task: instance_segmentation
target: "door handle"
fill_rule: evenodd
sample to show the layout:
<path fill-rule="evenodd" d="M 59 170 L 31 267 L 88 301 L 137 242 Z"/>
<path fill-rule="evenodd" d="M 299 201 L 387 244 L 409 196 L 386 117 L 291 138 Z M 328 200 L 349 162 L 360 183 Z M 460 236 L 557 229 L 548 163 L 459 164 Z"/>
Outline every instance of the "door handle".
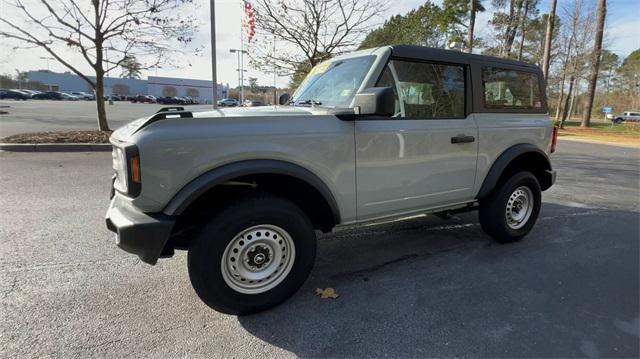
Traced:
<path fill-rule="evenodd" d="M 475 137 L 473 136 L 462 135 L 458 135 L 456 136 L 451 138 L 451 143 L 454 144 L 467 143 L 471 143 L 475 141 Z"/>

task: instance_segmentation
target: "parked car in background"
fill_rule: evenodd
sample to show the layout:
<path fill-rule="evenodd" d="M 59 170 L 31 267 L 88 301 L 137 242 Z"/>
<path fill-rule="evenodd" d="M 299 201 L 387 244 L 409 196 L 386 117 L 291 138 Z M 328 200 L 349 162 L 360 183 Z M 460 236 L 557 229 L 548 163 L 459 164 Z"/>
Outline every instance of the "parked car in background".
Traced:
<path fill-rule="evenodd" d="M 14 91 L 22 93 L 28 96 L 28 98 L 31 98 L 33 95 L 33 93 L 28 90 L 22 89 L 17 89 L 13 88 L 15 89 L 10 89 L 10 91 Z"/>
<path fill-rule="evenodd" d="M 41 91 L 36 90 L 22 89 L 18 91 L 20 91 L 31 95 L 32 96 L 36 95 L 37 94 L 41 93 Z"/>
<path fill-rule="evenodd" d="M 620 114 L 607 114 L 607 119 L 615 123 L 621 123 L 626 121 L 633 122 L 640 122 L 640 111 L 627 111 Z"/>
<path fill-rule="evenodd" d="M 240 105 L 239 101 L 235 99 L 223 99 L 218 101 L 218 106 L 223 107 L 235 107 Z"/>
<path fill-rule="evenodd" d="M 60 100 L 64 99 L 63 95 L 61 92 L 55 91 L 47 91 L 35 95 L 31 98 L 36 99 L 56 100 Z"/>
<path fill-rule="evenodd" d="M 199 104 L 199 101 L 197 99 L 190 97 L 186 96 L 188 97 L 185 97 L 185 98 L 187 102 L 187 104 Z"/>
<path fill-rule="evenodd" d="M 14 90 L 13 89 L 9 90 L 3 90 L 0 94 L 0 99 L 8 99 L 23 100 L 27 100 L 29 99 L 33 96 L 29 94 L 18 90 Z"/>
<path fill-rule="evenodd" d="M 150 95 L 138 95 L 132 98 L 131 97 L 131 102 L 134 103 L 155 103 L 158 101 L 157 100 L 154 96 Z"/>
<path fill-rule="evenodd" d="M 110 97 L 111 97 L 113 101 L 130 101 L 136 96 L 131 96 L 120 94 L 111 94 Z"/>
<path fill-rule="evenodd" d="M 262 101 L 256 100 L 245 100 L 244 105 L 246 107 L 252 107 L 265 106 L 265 105 Z"/>
<path fill-rule="evenodd" d="M 78 91 L 75 91 L 70 93 L 70 95 L 72 95 L 84 100 L 95 100 L 95 95 L 89 93 Z"/>
<path fill-rule="evenodd" d="M 81 97 L 74 95 L 68 93 L 62 92 L 62 98 L 63 100 L 72 101 L 77 101 L 81 99 Z"/>
<path fill-rule="evenodd" d="M 168 96 L 164 97 L 158 97 L 156 100 L 157 103 L 162 104 L 184 104 L 184 101 L 181 99 L 177 97 L 171 97 Z"/>

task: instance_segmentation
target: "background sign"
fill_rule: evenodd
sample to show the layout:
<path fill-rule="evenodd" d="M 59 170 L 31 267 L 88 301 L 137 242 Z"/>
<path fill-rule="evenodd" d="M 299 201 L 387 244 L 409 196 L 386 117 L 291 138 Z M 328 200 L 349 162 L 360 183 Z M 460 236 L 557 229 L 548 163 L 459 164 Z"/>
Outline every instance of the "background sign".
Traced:
<path fill-rule="evenodd" d="M 603 113 L 607 114 L 612 112 L 612 107 L 603 107 L 602 110 Z"/>

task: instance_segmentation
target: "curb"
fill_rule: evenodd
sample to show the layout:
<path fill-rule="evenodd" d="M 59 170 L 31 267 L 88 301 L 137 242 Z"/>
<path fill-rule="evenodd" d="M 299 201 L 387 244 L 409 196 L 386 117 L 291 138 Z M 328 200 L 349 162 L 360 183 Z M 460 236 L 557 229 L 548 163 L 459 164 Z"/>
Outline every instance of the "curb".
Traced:
<path fill-rule="evenodd" d="M 0 143 L 0 151 L 15 152 L 109 152 L 113 149 L 111 144 L 74 143 L 56 143 L 34 144 L 24 144 Z"/>

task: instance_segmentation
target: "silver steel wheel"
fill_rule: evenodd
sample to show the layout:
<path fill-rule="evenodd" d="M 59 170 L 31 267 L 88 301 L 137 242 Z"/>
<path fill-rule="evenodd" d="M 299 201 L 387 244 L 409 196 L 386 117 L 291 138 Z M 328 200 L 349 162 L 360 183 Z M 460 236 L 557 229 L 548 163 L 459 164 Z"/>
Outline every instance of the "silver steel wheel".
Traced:
<path fill-rule="evenodd" d="M 246 294 L 257 294 L 265 292 L 275 287 L 285 279 L 291 270 L 295 259 L 295 245 L 290 235 L 283 229 L 277 226 L 266 224 L 262 224 L 245 229 L 234 237 L 227 246 L 224 252 L 221 263 L 222 276 L 228 286 L 238 292 Z"/>
<path fill-rule="evenodd" d="M 508 226 L 512 229 L 520 229 L 527 223 L 533 211 L 534 201 L 533 193 L 529 187 L 524 186 L 520 186 L 513 191 L 508 200 L 505 213 Z"/>

